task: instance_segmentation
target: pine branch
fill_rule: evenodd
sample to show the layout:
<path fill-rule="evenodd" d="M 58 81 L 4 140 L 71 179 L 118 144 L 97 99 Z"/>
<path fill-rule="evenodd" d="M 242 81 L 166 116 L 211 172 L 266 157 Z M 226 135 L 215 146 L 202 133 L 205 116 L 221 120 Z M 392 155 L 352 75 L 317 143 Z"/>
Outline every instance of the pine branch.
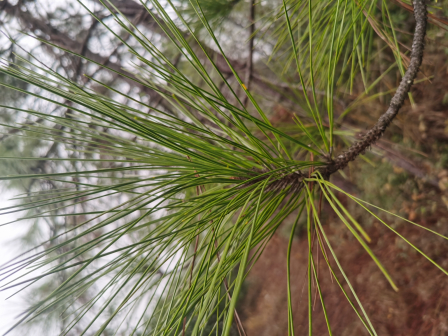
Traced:
<path fill-rule="evenodd" d="M 410 62 L 405 74 L 402 79 L 400 84 L 390 103 L 388 110 L 382 115 L 374 126 L 363 136 L 361 140 L 357 141 L 345 151 L 338 156 L 327 165 L 316 170 L 326 179 L 332 174 L 346 167 L 349 162 L 353 161 L 379 140 L 400 110 L 404 103 L 407 95 L 418 73 L 422 63 L 424 47 L 424 39 L 426 34 L 427 20 L 427 10 L 425 0 L 414 0 L 414 13 L 416 24 L 412 46 Z M 298 172 L 286 174 L 269 185 L 269 190 L 281 190 L 289 186 L 292 192 L 299 192 L 303 187 L 303 181 L 304 177 L 303 172 L 297 171 Z M 261 171 L 256 173 L 264 175 L 267 171 Z M 262 176 L 260 180 L 267 178 L 267 176 Z M 248 184 L 254 183 L 254 181 Z"/>
<path fill-rule="evenodd" d="M 395 94 L 392 99 L 388 110 L 383 114 L 372 128 L 361 140 L 354 143 L 349 149 L 342 153 L 333 161 L 327 166 L 320 171 L 324 177 L 328 177 L 337 171 L 346 167 L 350 161 L 354 161 L 357 157 L 374 144 L 382 136 L 397 114 L 404 103 L 407 95 L 416 77 L 422 62 L 424 47 L 424 39 L 426 34 L 427 20 L 427 15 L 426 0 L 414 0 L 414 15 L 416 22 L 411 54 L 410 63 Z"/>

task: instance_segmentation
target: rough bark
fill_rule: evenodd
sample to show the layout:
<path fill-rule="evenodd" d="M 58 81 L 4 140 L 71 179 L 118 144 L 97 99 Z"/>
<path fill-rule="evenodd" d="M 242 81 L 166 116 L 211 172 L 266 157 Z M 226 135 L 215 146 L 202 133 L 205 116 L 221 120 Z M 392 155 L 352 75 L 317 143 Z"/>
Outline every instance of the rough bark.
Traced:
<path fill-rule="evenodd" d="M 346 167 L 348 163 L 354 160 L 367 149 L 373 145 L 384 133 L 403 105 L 407 95 L 410 90 L 417 75 L 423 58 L 424 44 L 424 39 L 426 34 L 427 18 L 427 10 L 425 0 L 414 0 L 414 15 L 416 22 L 411 54 L 410 63 L 403 77 L 399 86 L 390 103 L 388 110 L 382 115 L 374 126 L 365 134 L 361 140 L 356 142 L 340 155 L 326 167 L 320 170 L 324 177 L 328 177 L 335 172 Z"/>

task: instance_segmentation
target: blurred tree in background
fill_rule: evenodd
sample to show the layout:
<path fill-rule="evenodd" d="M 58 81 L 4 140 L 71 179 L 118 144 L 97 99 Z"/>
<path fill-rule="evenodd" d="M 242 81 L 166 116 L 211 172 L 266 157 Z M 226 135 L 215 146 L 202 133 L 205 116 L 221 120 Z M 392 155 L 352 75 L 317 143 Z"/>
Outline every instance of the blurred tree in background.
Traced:
<path fill-rule="evenodd" d="M 21 241 L 25 253 L 2 266 L 2 288 L 12 294 L 23 291 L 27 306 L 17 320 L 8 322 L 11 333 L 57 335 L 266 335 L 338 334 L 395 335 L 446 334 L 448 309 L 442 297 L 446 289 L 448 180 L 447 127 L 448 99 L 443 79 L 447 72 L 447 1 L 427 2 L 428 15 L 413 9 L 423 5 L 421 1 L 287 0 L 264 1 L 222 0 L 137 1 L 133 0 L 88 1 L 4 0 L 0 2 L 1 48 L 0 171 L 4 190 L 16 193 L 15 205 L 2 208 L 2 214 L 13 214 L 16 219 L 5 226 L 24 222 L 29 230 Z M 426 46 L 423 64 L 420 68 L 423 38 Z"/>

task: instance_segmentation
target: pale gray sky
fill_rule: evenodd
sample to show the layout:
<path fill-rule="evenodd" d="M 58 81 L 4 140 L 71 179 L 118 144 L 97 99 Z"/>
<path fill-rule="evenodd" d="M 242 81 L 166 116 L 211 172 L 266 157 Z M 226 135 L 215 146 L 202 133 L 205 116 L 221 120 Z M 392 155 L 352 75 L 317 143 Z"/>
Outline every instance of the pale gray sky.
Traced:
<path fill-rule="evenodd" d="M 30 224 L 25 221 L 11 224 L 4 226 L 0 226 L 0 266 L 24 251 L 18 242 L 18 238 L 24 235 L 27 231 L 27 226 Z M 0 292 L 0 335 L 2 335 L 14 324 L 15 318 L 18 315 L 27 307 L 21 294 L 17 295 L 7 300 L 5 299 L 15 291 L 10 290 L 5 292 Z M 55 8 L 63 6 L 70 2 L 75 3 L 76 1 L 68 0 L 37 0 L 42 11 L 53 11 Z M 15 196 L 16 191 L 5 191 L 4 186 L 0 184 L 0 207 L 6 207 L 14 204 L 10 199 Z M 29 37 L 25 37 L 20 40 L 20 45 L 26 50 L 30 50 L 35 46 L 37 41 Z M 19 213 L 0 215 L 0 225 L 4 223 L 9 222 L 19 217 Z M 9 335 L 21 335 L 20 331 L 13 331 Z M 4 175 L 0 170 L 0 176 Z"/>
<path fill-rule="evenodd" d="M 26 233 L 28 223 L 21 222 L 4 226 L 0 226 L 0 264 L 3 264 L 19 254 L 22 250 L 20 244 L 18 244 L 17 239 Z M 2 291 L 0 294 L 0 334 L 2 335 L 13 324 L 15 316 L 22 312 L 24 308 L 24 302 L 20 295 L 9 299 L 5 301 L 7 297 L 13 293 L 13 291 Z M 4 192 L 4 189 L 0 194 L 0 203 L 3 208 L 15 204 L 8 200 L 15 195 L 11 192 Z M 2 224 L 13 220 L 17 218 L 19 214 L 8 214 L 0 216 L 0 224 Z M 16 335 L 18 333 L 12 333 L 12 335 Z"/>

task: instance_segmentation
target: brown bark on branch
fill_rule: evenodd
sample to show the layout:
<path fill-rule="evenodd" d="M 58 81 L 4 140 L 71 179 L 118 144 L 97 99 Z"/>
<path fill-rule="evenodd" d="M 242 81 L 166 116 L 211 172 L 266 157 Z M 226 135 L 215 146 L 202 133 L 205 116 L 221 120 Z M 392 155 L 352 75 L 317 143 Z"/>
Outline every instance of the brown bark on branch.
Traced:
<path fill-rule="evenodd" d="M 379 119 L 372 129 L 367 132 L 361 140 L 356 142 L 327 166 L 319 170 L 324 177 L 328 177 L 335 172 L 346 167 L 348 163 L 354 160 L 367 149 L 373 145 L 383 134 L 397 114 L 404 103 L 407 95 L 416 77 L 423 59 L 424 43 L 424 39 L 426 34 L 427 20 L 427 15 L 426 0 L 413 0 L 414 10 L 414 15 L 416 23 L 409 66 L 395 94 L 392 99 L 388 109 Z"/>
<path fill-rule="evenodd" d="M 332 174 L 346 167 L 348 163 L 354 160 L 367 149 L 372 146 L 378 141 L 397 114 L 402 106 L 411 87 L 416 77 L 422 62 L 427 23 L 427 10 L 425 0 L 413 0 L 414 6 L 414 14 L 416 23 L 409 66 L 399 86 L 390 103 L 388 110 L 382 115 L 374 126 L 363 136 L 361 140 L 357 141 L 335 159 L 337 160 L 332 160 L 325 166 L 316 169 L 326 180 Z M 279 178 L 270 183 L 267 190 L 282 190 L 289 187 L 291 192 L 298 192 L 303 188 L 306 177 L 306 173 L 299 171 L 283 175 L 279 172 Z M 259 178 L 264 180 L 268 171 L 265 169 L 260 171 L 255 171 L 255 174 L 264 175 Z M 259 181 L 259 179 L 255 179 L 248 184 L 252 184 Z"/>

